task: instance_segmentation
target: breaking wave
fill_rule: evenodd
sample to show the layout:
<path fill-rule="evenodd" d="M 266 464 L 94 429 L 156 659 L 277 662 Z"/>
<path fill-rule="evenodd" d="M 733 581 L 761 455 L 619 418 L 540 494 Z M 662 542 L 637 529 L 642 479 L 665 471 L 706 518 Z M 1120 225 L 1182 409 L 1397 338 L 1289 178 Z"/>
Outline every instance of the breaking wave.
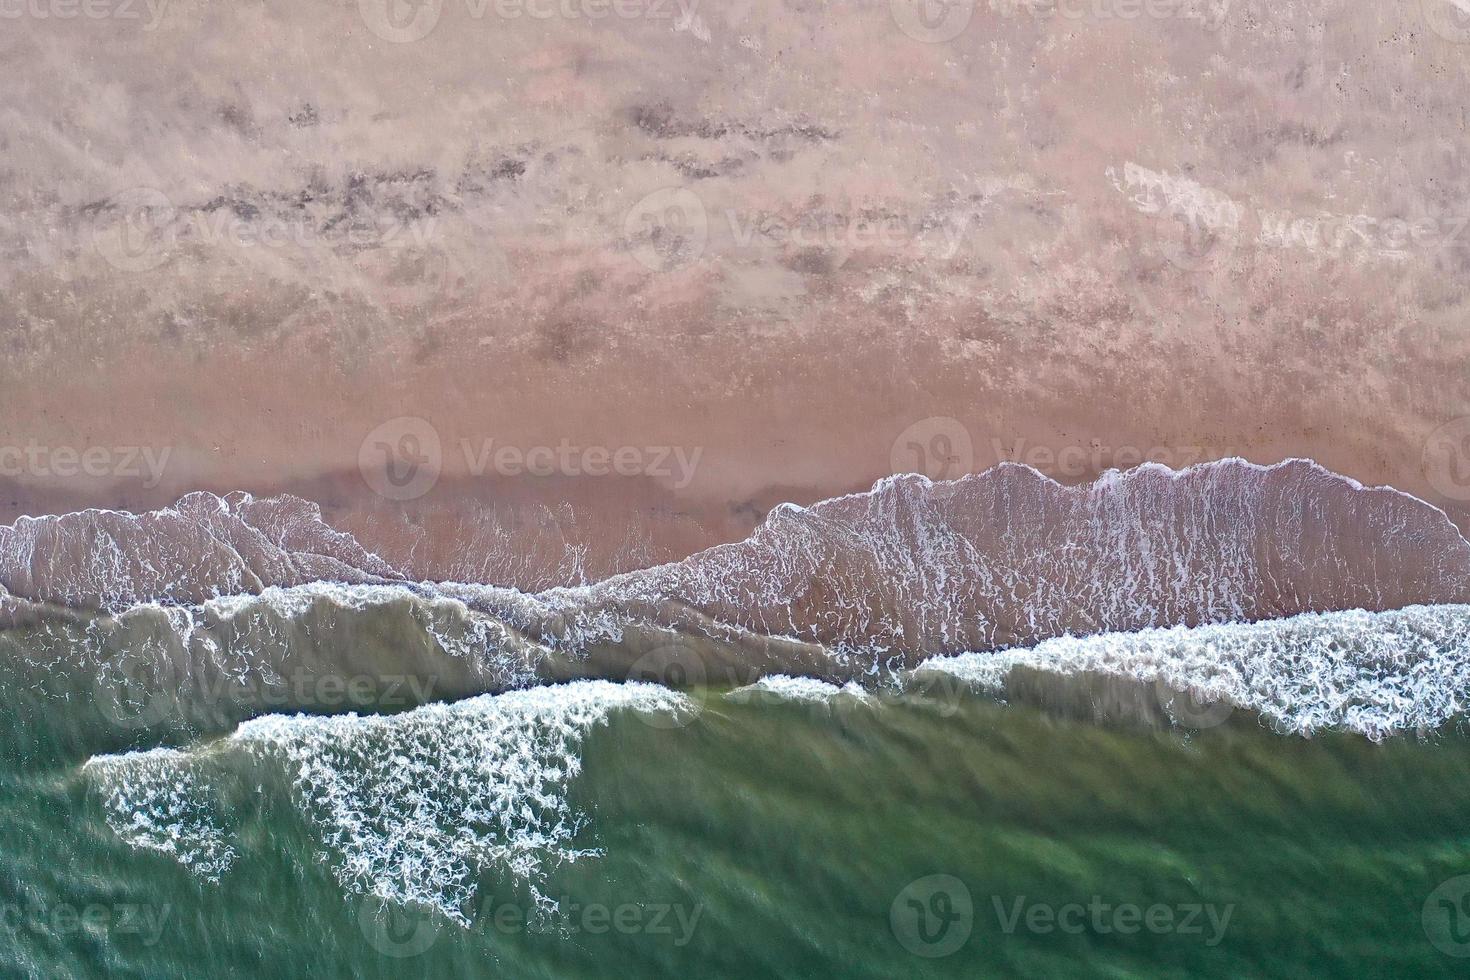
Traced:
<path fill-rule="evenodd" d="M 1134 633 L 1052 638 L 1031 648 L 933 658 L 912 674 L 920 682 L 931 672 L 947 673 L 983 690 L 1003 692 L 1010 674 L 1020 667 L 1057 675 L 1101 674 L 1155 684 L 1161 694 L 1182 693 L 1190 697 L 1183 723 L 1215 723 L 1229 713 L 1203 706 L 1235 707 L 1254 712 L 1279 730 L 1308 736 L 1325 728 L 1353 731 L 1377 740 L 1401 731 L 1434 732 L 1462 713 L 1470 702 L 1470 605 L 1407 608 L 1381 613 L 1358 611 L 1311 614 L 1264 622 L 1145 630 Z"/>
<path fill-rule="evenodd" d="M 543 913 L 555 910 L 552 901 L 538 889 L 550 864 L 596 854 L 576 842 L 585 820 L 568 802 L 567 789 L 581 769 L 581 740 L 614 711 L 678 712 L 688 703 L 683 695 L 651 685 L 590 681 L 425 706 L 393 716 L 267 716 L 243 724 L 230 736 L 188 751 L 168 749 L 93 757 L 83 768 L 100 793 L 109 827 L 132 845 L 166 853 L 206 878 L 218 878 L 236 861 L 235 828 L 227 817 L 254 788 L 282 775 L 325 860 L 345 891 L 396 903 L 425 905 L 464 925 L 481 874 L 494 870 L 522 883 Z"/>
<path fill-rule="evenodd" d="M 581 770 L 583 741 L 617 711 L 638 712 L 653 729 L 671 729 L 698 723 L 705 698 L 750 708 L 749 723 L 760 724 L 760 711 L 776 702 L 799 706 L 850 725 L 937 696 L 952 698 L 944 713 L 962 709 L 964 698 L 1013 697 L 1022 670 L 1064 681 L 1095 700 L 1100 690 L 1089 678 L 1115 678 L 1138 685 L 1172 723 L 1190 729 L 1214 727 L 1238 710 L 1284 732 L 1308 737 L 1328 728 L 1379 739 L 1401 732 L 1436 733 L 1461 716 L 1470 698 L 1470 605 L 1444 605 L 1300 615 L 1279 620 L 1051 638 L 1029 648 L 936 657 L 867 686 L 773 673 L 741 687 L 710 676 L 718 690 L 679 691 L 650 683 L 583 680 L 423 706 L 397 714 L 317 716 L 273 714 L 243 723 L 227 736 L 180 749 L 166 748 L 93 756 L 82 770 L 100 796 L 108 827 L 130 845 L 168 855 L 203 878 L 216 880 L 238 863 L 241 821 L 274 798 L 288 798 L 344 891 L 399 905 L 424 905 L 465 926 L 479 884 L 489 872 L 523 885 L 545 922 L 557 909 L 543 889 L 550 867 L 598 854 L 582 840 L 588 817 L 569 804 L 569 787 Z"/>

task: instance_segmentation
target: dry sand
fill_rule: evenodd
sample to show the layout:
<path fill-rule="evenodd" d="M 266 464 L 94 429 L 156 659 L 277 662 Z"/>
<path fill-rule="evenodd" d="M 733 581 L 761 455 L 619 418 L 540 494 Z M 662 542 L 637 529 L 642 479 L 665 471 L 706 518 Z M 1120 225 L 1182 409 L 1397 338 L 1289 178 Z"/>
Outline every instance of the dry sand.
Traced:
<path fill-rule="evenodd" d="M 1450 466 L 1470 467 L 1470 414 L 1466 131 L 1470 36 L 1440 3 L 1197 3 L 1161 17 L 1119 17 L 1130 3 L 1100 0 L 1082 17 L 980 2 L 960 35 L 938 44 L 913 39 L 911 9 L 876 3 L 627 3 L 639 16 L 511 18 L 461 0 L 405 10 L 438 20 L 424 39 L 397 43 L 373 2 L 238 5 L 176 0 L 133 17 L 38 17 L 39 0 L 0 32 L 10 91 L 2 119 L 0 448 L 45 450 L 45 463 L 0 455 L 0 515 L 162 504 L 191 489 L 301 493 L 398 566 L 436 577 L 483 576 L 487 541 L 552 541 L 553 566 L 525 573 L 528 581 L 596 577 L 741 537 L 779 500 L 804 503 L 861 488 L 897 469 L 949 476 L 1015 457 L 1069 483 L 1146 456 L 1177 464 L 1237 454 L 1261 463 L 1305 455 L 1356 479 L 1421 494 L 1470 527 L 1470 487 Z M 476 465 L 490 447 L 636 449 L 636 476 L 530 475 Z M 376 441 L 409 451 L 400 417 L 427 419 L 439 444 L 435 485 L 402 502 L 373 492 Z M 169 453 L 158 474 L 127 460 L 127 446 Z M 106 450 L 87 476 L 55 450 Z"/>

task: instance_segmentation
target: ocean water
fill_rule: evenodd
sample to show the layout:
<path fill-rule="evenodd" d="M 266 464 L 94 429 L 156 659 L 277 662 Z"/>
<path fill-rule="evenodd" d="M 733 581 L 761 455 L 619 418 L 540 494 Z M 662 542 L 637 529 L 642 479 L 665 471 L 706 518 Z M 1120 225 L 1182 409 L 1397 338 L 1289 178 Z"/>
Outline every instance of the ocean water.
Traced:
<path fill-rule="evenodd" d="M 1454 723 L 1433 735 L 1370 740 L 1350 732 L 1284 736 L 1238 709 L 1204 730 L 1148 721 L 1096 674 L 1011 701 L 941 684 L 882 696 L 808 682 L 679 694 L 654 685 L 588 682 L 474 699 L 382 718 L 269 718 L 186 748 L 86 755 L 93 718 L 32 704 L 9 733 L 1 827 L 6 976 L 546 976 L 1461 976 L 1470 944 L 1469 741 Z M 1109 700 L 1123 707 L 1111 717 L 1090 713 Z"/>
<path fill-rule="evenodd" d="M 1461 571 L 1469 545 L 1434 508 L 1302 466 L 1134 472 L 1074 493 L 1014 472 L 992 483 L 882 484 L 869 496 L 776 513 L 750 541 L 605 582 L 527 594 L 506 583 L 417 583 L 314 521 L 295 502 L 196 501 L 159 517 L 81 515 L 0 534 L 8 627 L 0 631 L 0 680 L 10 709 L 0 721 L 0 975 L 36 977 L 1129 976 L 1464 976 L 1470 955 L 1470 730 L 1470 612 Z M 1026 522 L 1076 522 L 1061 545 Z"/>

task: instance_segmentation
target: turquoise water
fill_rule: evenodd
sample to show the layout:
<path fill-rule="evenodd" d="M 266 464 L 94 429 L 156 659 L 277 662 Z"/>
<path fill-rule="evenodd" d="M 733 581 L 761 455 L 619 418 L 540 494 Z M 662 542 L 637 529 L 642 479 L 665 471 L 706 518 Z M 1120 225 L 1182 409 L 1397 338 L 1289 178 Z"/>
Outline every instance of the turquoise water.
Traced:
<path fill-rule="evenodd" d="M 0 853 L 0 899 L 6 911 L 0 973 L 18 976 L 256 977 L 973 976 L 1464 976 L 1470 934 L 1470 741 L 1457 728 L 1374 743 L 1356 734 L 1279 735 L 1242 710 L 1210 729 L 1192 732 L 1124 711 L 1098 718 L 1097 704 L 1127 702 L 1100 681 L 1084 679 L 1064 691 L 1003 702 L 978 693 L 869 698 L 697 690 L 688 701 L 650 687 L 634 700 L 600 682 L 465 702 L 427 720 L 404 714 L 346 749 L 311 725 L 200 739 L 194 750 L 159 761 L 157 785 L 130 779 L 127 806 L 109 798 L 99 772 L 137 773 L 139 756 L 89 757 L 155 745 L 146 737 L 100 727 L 94 705 L 17 695 L 5 736 Z M 118 817 L 148 810 L 158 791 L 182 803 L 168 811 L 180 840 L 216 834 L 230 854 L 216 880 L 119 833 Z M 352 848 L 410 825 L 421 836 L 375 852 L 361 881 L 442 897 L 442 903 L 384 901 L 353 885 Z M 506 813 L 464 817 L 466 803 L 486 796 L 511 802 Z M 568 723 L 555 704 L 615 702 Z M 348 835 L 321 814 L 346 809 L 363 821 Z M 506 781 L 535 763 L 537 785 L 507 791 Z M 464 738 L 497 725 L 494 744 L 467 750 Z M 541 832 L 541 850 L 494 849 Z M 464 876 L 444 870 L 460 843 Z"/>

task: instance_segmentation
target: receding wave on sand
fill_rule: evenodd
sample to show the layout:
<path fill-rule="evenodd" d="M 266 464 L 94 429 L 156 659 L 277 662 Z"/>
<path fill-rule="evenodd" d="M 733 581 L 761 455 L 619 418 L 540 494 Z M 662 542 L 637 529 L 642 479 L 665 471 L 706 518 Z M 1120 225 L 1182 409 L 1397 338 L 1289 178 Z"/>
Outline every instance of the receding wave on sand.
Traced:
<path fill-rule="evenodd" d="M 0 527 L 0 576 L 10 630 L 1 636 L 24 649 L 10 659 L 45 662 L 45 650 L 84 651 L 99 664 L 156 655 L 155 672 L 211 684 L 210 672 L 237 676 L 301 666 L 323 671 L 388 669 L 440 675 L 447 696 L 502 690 L 540 679 L 621 678 L 641 657 L 679 643 L 718 664 L 842 680 L 915 665 L 926 657 L 1030 646 L 1055 637 L 1277 619 L 1307 613 L 1470 602 L 1470 545 L 1442 511 L 1397 490 L 1367 488 L 1300 459 L 1269 466 L 1228 459 L 1176 472 L 1155 464 L 1106 474 L 1090 486 L 1064 487 L 1017 463 L 942 484 L 916 476 L 888 477 L 866 493 L 775 509 L 750 538 L 589 585 L 528 592 L 492 583 L 413 582 L 299 499 L 191 494 L 172 508 L 140 515 L 90 510 Z"/>
<path fill-rule="evenodd" d="M 959 637 L 947 613 L 969 603 L 993 610 L 981 632 L 1044 630 L 1047 621 L 1101 629 L 1229 617 L 1258 618 L 1331 607 L 1387 607 L 1463 595 L 1470 545 L 1441 510 L 1392 488 L 1368 488 L 1303 459 L 1264 466 L 1232 458 L 1176 471 L 1155 463 L 1107 473 L 1091 484 L 1066 487 L 1021 464 L 1008 463 L 959 480 L 936 482 L 914 475 L 885 478 L 868 491 L 804 506 L 779 505 L 748 539 L 582 587 L 548 589 L 534 594 L 549 609 L 673 599 L 775 633 L 790 625 L 822 642 L 860 643 L 865 639 L 944 644 Z M 179 604 L 312 582 L 383 583 L 410 577 L 324 521 L 319 507 L 299 498 L 193 493 L 168 508 L 141 514 L 96 510 L 21 520 L 0 529 L 0 583 L 14 598 L 110 612 L 143 602 Z M 494 576 L 480 585 L 517 590 Z"/>

